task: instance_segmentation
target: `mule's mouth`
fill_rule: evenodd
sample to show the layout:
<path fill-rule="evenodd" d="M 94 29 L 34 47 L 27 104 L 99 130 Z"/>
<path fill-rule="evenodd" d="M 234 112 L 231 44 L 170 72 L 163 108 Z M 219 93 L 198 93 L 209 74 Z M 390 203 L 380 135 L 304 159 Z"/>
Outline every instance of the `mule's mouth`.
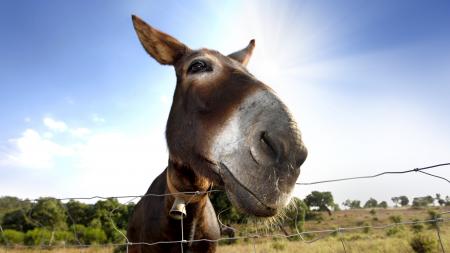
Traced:
<path fill-rule="evenodd" d="M 228 197 L 234 206 L 235 206 L 239 209 L 245 213 L 260 217 L 268 217 L 276 215 L 278 211 L 276 208 L 273 208 L 266 205 L 250 190 L 237 179 L 231 172 L 225 164 L 220 163 L 219 168 L 219 173 L 221 176 Z"/>

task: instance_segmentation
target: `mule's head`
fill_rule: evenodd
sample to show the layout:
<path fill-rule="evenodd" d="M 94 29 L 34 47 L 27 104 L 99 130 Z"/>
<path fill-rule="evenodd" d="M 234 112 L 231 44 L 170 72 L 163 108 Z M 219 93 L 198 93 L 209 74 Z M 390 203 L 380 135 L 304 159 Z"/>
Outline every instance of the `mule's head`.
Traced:
<path fill-rule="evenodd" d="M 256 42 L 252 40 L 246 48 L 227 56 L 213 50 L 205 49 L 193 50 L 174 38 L 151 27 L 137 17 L 133 16 L 134 27 L 145 50 L 160 63 L 174 66 L 177 78 L 177 82 L 166 130 L 166 137 L 171 161 L 192 167 L 197 174 L 223 186 L 232 203 L 245 212 L 258 216 L 273 216 L 289 202 L 291 192 L 300 173 L 300 167 L 306 158 L 307 152 L 295 122 L 285 106 L 271 89 L 248 72 L 246 66 Z"/>

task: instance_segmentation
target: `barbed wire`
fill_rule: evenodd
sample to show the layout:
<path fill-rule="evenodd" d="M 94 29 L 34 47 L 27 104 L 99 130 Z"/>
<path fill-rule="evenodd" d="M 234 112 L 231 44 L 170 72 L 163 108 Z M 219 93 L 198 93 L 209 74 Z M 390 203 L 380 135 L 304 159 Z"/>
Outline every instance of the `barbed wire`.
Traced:
<path fill-rule="evenodd" d="M 430 176 L 444 180 L 450 184 L 450 180 L 446 178 L 423 171 L 428 170 L 433 168 L 446 166 L 450 166 L 450 163 L 442 163 L 440 164 L 432 165 L 430 166 L 400 171 L 386 171 L 373 175 L 353 177 L 349 177 L 336 179 L 323 180 L 311 182 L 297 182 L 296 185 L 304 185 L 302 186 L 337 182 L 353 180 L 368 179 L 379 177 L 384 175 L 403 174 L 415 172 L 419 172 Z M 105 200 L 112 199 L 135 198 L 156 197 L 163 197 L 171 195 L 193 195 L 206 194 L 214 192 L 220 192 L 223 190 L 215 189 L 211 189 L 206 191 L 191 191 L 172 193 L 155 194 L 151 193 L 140 195 L 132 195 L 110 196 L 100 196 L 98 195 L 86 197 L 69 197 L 51 198 L 60 201 L 81 200 L 88 200 L 101 199 Z M 35 199 L 27 199 L 30 201 L 38 201 L 39 198 Z"/>
<path fill-rule="evenodd" d="M 114 199 L 135 198 L 156 197 L 176 196 L 179 195 L 197 195 L 206 194 L 214 192 L 220 192 L 223 190 L 214 189 L 210 189 L 212 190 L 202 191 L 189 191 L 183 192 L 169 193 L 157 194 L 149 193 L 141 195 L 132 195 L 110 196 L 101 196 L 97 195 L 88 197 L 62 197 L 58 198 L 50 197 L 50 198 L 61 201 L 80 200 L 89 200 L 100 199 L 105 200 Z M 30 201 L 37 201 L 40 199 L 38 198 L 36 199 L 27 199 Z"/>
<path fill-rule="evenodd" d="M 425 170 L 431 169 L 433 168 L 445 166 L 449 166 L 450 164 L 450 163 L 441 163 L 443 164 L 438 164 L 430 166 L 420 168 L 416 168 L 402 171 L 387 171 L 379 173 L 378 174 L 365 176 L 351 177 L 335 179 L 324 180 L 312 182 L 296 183 L 298 185 L 311 185 L 327 183 L 346 181 L 353 180 L 365 179 L 369 179 L 391 174 L 403 174 L 415 172 L 418 172 L 444 180 L 450 183 L 450 180 L 446 178 L 429 173 L 422 171 Z"/>
<path fill-rule="evenodd" d="M 297 216 L 295 222 L 296 233 L 288 234 L 283 229 L 284 234 L 260 234 L 255 226 L 256 233 L 251 233 L 244 236 L 223 237 L 218 239 L 194 239 L 184 240 L 184 228 L 183 219 L 180 220 L 181 230 L 181 240 L 150 242 L 131 242 L 124 233 L 118 227 L 113 218 L 113 214 L 120 207 L 115 207 L 109 213 L 108 217 L 114 230 L 124 238 L 125 243 L 120 243 L 98 244 L 95 246 L 126 246 L 128 251 L 129 246 L 141 245 L 152 246 L 160 244 L 171 244 L 175 243 L 181 245 L 181 252 L 183 252 L 183 245 L 198 242 L 216 242 L 243 239 L 248 239 L 252 240 L 253 246 L 253 251 L 256 252 L 256 247 L 255 240 L 262 238 L 287 238 L 298 237 L 305 243 L 313 243 L 323 239 L 333 234 L 341 234 L 345 231 L 350 231 L 364 229 L 384 229 L 395 226 L 404 225 L 410 225 L 424 223 L 433 223 L 435 226 L 440 247 L 443 253 L 445 251 L 444 245 L 440 233 L 439 222 L 443 223 L 450 220 L 450 218 L 445 218 L 437 217 L 433 219 L 418 221 L 409 221 L 375 226 L 371 225 L 351 227 L 346 227 L 334 229 L 317 230 L 300 232 L 297 226 Z M 133 195 L 113 196 L 107 197 L 103 196 L 77 197 L 51 198 L 59 201 L 86 200 L 100 199 L 105 200 L 130 198 L 124 203 L 127 204 L 139 198 L 154 197 L 161 197 L 183 195 L 192 195 L 192 198 L 199 195 L 223 191 L 216 189 L 204 191 L 194 191 L 170 193 L 156 194 L 150 193 L 142 195 Z M 449 179 L 423 171 L 433 168 L 450 165 L 450 163 L 441 163 L 441 164 L 401 171 L 387 171 L 373 175 L 343 178 L 302 183 L 295 183 L 298 185 L 311 185 L 344 181 L 374 178 L 390 174 L 402 174 L 416 172 L 444 180 L 450 183 Z M 75 221 L 71 215 L 68 208 L 62 204 L 72 224 L 72 228 L 77 244 L 69 245 L 64 244 L 64 247 L 85 248 L 92 246 L 91 244 L 83 244 L 78 238 Z M 32 218 L 32 212 L 36 205 L 31 205 L 31 208 L 26 215 L 22 209 L 23 217 L 36 226 L 44 228 L 46 227 L 38 221 Z M 53 229 L 48 245 L 45 245 L 44 235 L 40 235 L 40 242 L 38 248 L 55 248 L 61 246 L 52 245 L 55 230 Z M 4 234 L 4 229 L 0 226 L 1 235 L 6 244 L 5 248 L 15 247 L 14 244 L 10 244 Z M 345 253 L 347 251 L 343 236 L 341 235 L 339 239 Z M 320 235 L 316 238 L 311 240 L 306 240 L 304 236 L 313 234 Z M 238 231 L 237 229 L 224 225 L 220 220 L 221 211 L 218 216 L 220 225 Z M 444 211 L 438 215 L 445 215 L 450 213 L 450 211 Z M 28 201 L 39 201 L 39 199 L 32 199 Z M 37 246 L 24 246 L 33 248 Z"/>

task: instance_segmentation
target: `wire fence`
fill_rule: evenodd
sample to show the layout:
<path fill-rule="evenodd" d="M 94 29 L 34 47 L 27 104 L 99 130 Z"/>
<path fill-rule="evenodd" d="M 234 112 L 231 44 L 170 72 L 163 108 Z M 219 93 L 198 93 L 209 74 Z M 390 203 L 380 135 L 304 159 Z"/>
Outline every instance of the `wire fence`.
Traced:
<path fill-rule="evenodd" d="M 305 243 L 313 243 L 333 235 L 340 235 L 345 232 L 370 229 L 381 230 L 404 225 L 431 224 L 436 230 L 437 241 L 441 252 L 446 252 L 441 234 L 440 226 L 450 220 L 450 217 L 444 217 L 450 214 L 450 211 L 445 211 L 437 214 L 431 219 L 397 222 L 381 225 L 367 225 L 347 227 L 341 227 L 329 229 L 304 231 L 298 231 L 297 220 L 295 220 L 295 233 L 287 234 L 289 233 L 268 233 L 264 234 L 256 232 L 248 233 L 244 235 L 228 237 L 223 237 L 213 240 L 204 238 L 198 239 L 184 239 L 184 229 L 183 218 L 180 220 L 181 232 L 179 240 L 149 242 L 136 242 L 130 241 L 124 233 L 118 228 L 113 219 L 113 215 L 117 208 L 109 211 L 109 219 L 113 227 L 124 239 L 125 243 L 119 243 L 97 244 L 96 247 L 126 247 L 124 251 L 128 252 L 130 246 L 142 245 L 143 246 L 152 246 L 164 244 L 179 244 L 182 253 L 185 245 L 189 245 L 198 242 L 216 242 L 236 240 L 240 239 L 247 240 L 251 240 L 253 244 L 253 251 L 256 252 L 256 246 L 255 239 L 274 238 L 283 238 L 287 239 L 294 238 L 298 238 Z M 443 163 L 430 166 L 401 171 L 386 171 L 373 175 L 334 179 L 302 183 L 297 183 L 297 185 L 311 185 L 344 181 L 365 179 L 369 179 L 392 174 L 420 173 L 440 179 L 450 183 L 450 179 L 424 171 L 434 168 L 446 166 L 450 166 L 450 163 Z M 214 190 L 170 193 L 162 194 L 129 195 L 108 197 L 102 196 L 54 198 L 60 201 L 103 199 L 101 200 L 115 199 L 129 199 L 125 204 L 132 202 L 140 198 L 155 197 L 161 197 L 183 195 L 199 196 L 221 191 L 213 189 Z M 2 227 L 0 225 L 0 232 L 3 239 L 6 243 L 3 247 L 6 253 L 10 248 L 37 248 L 41 249 L 72 248 L 84 249 L 93 246 L 90 244 L 83 244 L 78 238 L 78 233 L 75 226 L 71 227 L 74 233 L 77 244 L 66 245 L 53 245 L 54 230 L 52 233 L 51 238 L 47 244 L 43 243 L 37 246 L 18 245 L 8 242 Z M 28 212 L 27 216 L 37 227 L 46 227 L 31 218 L 32 207 Z M 344 236 L 339 236 L 339 240 L 342 246 L 343 251 L 347 252 L 346 242 Z M 66 207 L 67 216 L 75 225 L 75 221 Z M 220 220 L 221 211 L 217 217 L 221 227 L 227 227 Z M 318 236 L 308 241 L 305 237 Z M 30 201 L 37 201 L 40 199 L 34 199 Z M 230 227 L 229 228 L 238 231 L 237 229 Z"/>

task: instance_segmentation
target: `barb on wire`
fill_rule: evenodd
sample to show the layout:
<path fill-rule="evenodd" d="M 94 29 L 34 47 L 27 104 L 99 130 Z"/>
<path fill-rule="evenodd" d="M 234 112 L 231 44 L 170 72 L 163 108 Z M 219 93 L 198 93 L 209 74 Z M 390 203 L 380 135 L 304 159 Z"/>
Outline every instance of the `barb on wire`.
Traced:
<path fill-rule="evenodd" d="M 446 179 L 446 178 L 434 175 L 433 174 L 424 172 L 423 170 L 427 170 L 433 168 L 445 166 L 449 166 L 450 164 L 450 163 L 441 163 L 443 164 L 439 164 L 420 168 L 416 168 L 408 170 L 400 171 L 388 171 L 380 173 L 373 175 L 365 176 L 351 177 L 336 179 L 324 180 L 313 182 L 295 183 L 298 185 L 312 185 L 326 183 L 345 181 L 363 179 L 367 179 L 379 177 L 384 175 L 393 174 L 402 174 L 414 172 L 420 172 L 427 175 L 442 179 L 450 183 L 450 180 Z"/>

